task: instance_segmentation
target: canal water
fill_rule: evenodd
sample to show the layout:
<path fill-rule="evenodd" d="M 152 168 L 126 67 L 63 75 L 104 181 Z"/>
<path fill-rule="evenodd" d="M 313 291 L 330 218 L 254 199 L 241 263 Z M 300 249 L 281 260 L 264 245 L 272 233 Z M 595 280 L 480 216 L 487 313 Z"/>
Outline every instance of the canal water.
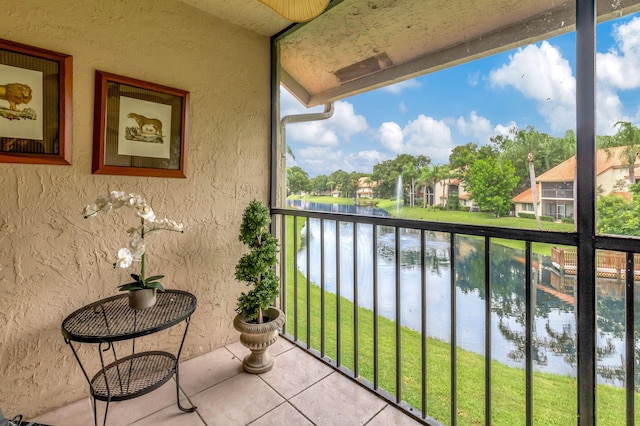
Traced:
<path fill-rule="evenodd" d="M 455 243 L 455 283 L 457 342 L 459 347 L 480 354 L 485 352 L 485 299 L 489 297 L 491 308 L 491 355 L 493 359 L 511 366 L 525 368 L 525 318 L 526 308 L 524 251 L 491 244 L 491 292 L 487 296 L 484 286 L 484 242 L 478 239 L 458 236 Z M 535 307 L 533 345 L 533 370 L 576 377 L 577 363 L 575 292 L 577 288 L 575 277 L 559 274 L 546 256 L 535 256 L 533 303 Z M 357 271 L 358 305 L 373 310 L 373 256 L 377 257 L 378 314 L 396 321 L 396 278 L 395 231 L 388 227 L 378 227 L 378 243 L 374 250 L 372 225 L 359 224 L 357 230 Z M 614 280 L 603 280 L 598 283 L 598 381 L 621 387 L 624 374 L 624 306 L 623 285 Z M 449 235 L 444 233 L 428 233 L 425 254 L 427 335 L 446 342 L 451 342 L 451 283 Z M 421 272 L 419 231 L 400 229 L 400 320 L 402 325 L 421 332 Z M 340 223 L 340 295 L 353 301 L 354 274 L 353 267 L 353 223 Z M 316 284 L 321 280 L 320 261 L 312 261 L 308 272 L 306 258 L 308 250 L 312 259 L 320 259 L 320 220 L 311 218 L 302 233 L 310 232 L 309 246 L 302 245 L 298 253 L 298 268 Z M 336 222 L 324 220 L 324 277 L 326 291 L 336 293 Z M 351 206 L 332 205 L 330 211 L 360 214 Z M 300 205 L 300 209 L 329 211 L 327 205 Z"/>

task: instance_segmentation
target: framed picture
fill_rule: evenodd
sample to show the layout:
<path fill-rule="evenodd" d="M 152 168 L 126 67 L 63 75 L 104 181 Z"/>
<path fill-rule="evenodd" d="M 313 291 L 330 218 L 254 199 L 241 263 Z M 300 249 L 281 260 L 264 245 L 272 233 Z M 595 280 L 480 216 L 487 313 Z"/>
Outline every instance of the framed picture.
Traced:
<path fill-rule="evenodd" d="M 0 162 L 67 165 L 71 164 L 72 113 L 72 56 L 0 39 Z"/>
<path fill-rule="evenodd" d="M 94 122 L 93 174 L 102 174 L 185 178 L 186 138 L 189 92 L 100 71 L 96 71 Z"/>

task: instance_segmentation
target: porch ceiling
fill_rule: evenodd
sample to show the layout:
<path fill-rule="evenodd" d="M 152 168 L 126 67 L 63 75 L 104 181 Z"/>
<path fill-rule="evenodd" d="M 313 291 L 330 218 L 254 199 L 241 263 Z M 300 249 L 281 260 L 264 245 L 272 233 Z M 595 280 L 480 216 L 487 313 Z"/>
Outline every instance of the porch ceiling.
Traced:
<path fill-rule="evenodd" d="M 281 78 L 284 85 L 305 105 L 313 106 L 400 81 L 573 30 L 575 21 L 574 2 L 564 0 L 333 0 L 327 10 L 315 20 L 297 26 L 280 38 Z M 257 0 L 180 0 L 199 9 L 266 36 L 271 36 L 290 26 L 290 22 L 281 17 Z M 639 10 L 638 0 L 618 0 L 614 2 L 598 2 L 600 21 Z"/>

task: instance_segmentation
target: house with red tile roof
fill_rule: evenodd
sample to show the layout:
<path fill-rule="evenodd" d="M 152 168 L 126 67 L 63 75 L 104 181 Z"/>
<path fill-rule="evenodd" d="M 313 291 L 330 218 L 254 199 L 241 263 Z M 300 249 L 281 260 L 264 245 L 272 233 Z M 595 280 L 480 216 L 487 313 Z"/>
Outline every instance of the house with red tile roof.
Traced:
<path fill-rule="evenodd" d="M 445 206 L 449 205 L 453 202 L 449 199 L 457 196 L 459 205 L 462 206 L 471 207 L 476 205 L 460 179 L 456 178 L 449 178 L 436 183 L 434 192 L 435 200 L 435 204 Z"/>
<path fill-rule="evenodd" d="M 436 182 L 433 189 L 429 184 L 426 188 L 426 200 L 424 200 L 425 194 L 425 189 L 424 185 L 420 185 L 416 186 L 416 197 L 426 203 L 427 206 L 446 206 L 452 203 L 452 198 L 458 198 L 458 202 L 460 206 L 465 206 L 471 208 L 478 205 L 472 200 L 470 194 L 466 190 L 461 180 L 457 178 L 449 178 Z"/>
<path fill-rule="evenodd" d="M 536 178 L 537 188 L 536 192 L 538 213 L 545 216 L 550 216 L 557 220 L 567 217 L 573 217 L 574 211 L 574 184 L 576 169 L 576 155 L 556 166 Z M 624 152 L 626 147 L 617 147 L 606 150 L 602 148 L 596 152 L 596 185 L 598 194 L 605 195 L 615 193 L 630 198 L 627 189 L 629 174 L 629 170 Z M 534 209 L 531 188 L 512 198 L 516 215 L 522 212 L 533 213 Z M 636 161 L 635 168 L 640 167 L 640 162 Z M 634 176 L 639 177 L 638 170 Z"/>
<path fill-rule="evenodd" d="M 357 198 L 369 198 L 369 199 L 373 198 L 373 188 L 379 185 L 377 181 L 371 181 L 370 177 L 365 176 L 358 178 Z"/>

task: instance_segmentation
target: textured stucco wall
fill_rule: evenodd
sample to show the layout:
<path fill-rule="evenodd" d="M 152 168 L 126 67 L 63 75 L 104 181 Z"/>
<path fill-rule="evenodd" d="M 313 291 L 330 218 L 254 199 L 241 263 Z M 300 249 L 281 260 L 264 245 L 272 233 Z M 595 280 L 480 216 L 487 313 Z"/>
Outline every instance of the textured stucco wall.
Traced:
<path fill-rule="evenodd" d="M 29 0 L 3 3 L 0 20 L 1 38 L 73 55 L 73 153 L 72 166 L 22 165 L 0 163 L 0 407 L 6 413 L 23 413 L 29 417 L 89 395 L 86 381 L 60 333 L 60 325 L 65 316 L 85 304 L 117 293 L 116 284 L 123 283 L 134 269 L 111 269 L 117 249 L 127 243 L 126 229 L 134 224 L 131 210 L 86 220 L 80 215 L 84 205 L 111 190 L 143 193 L 158 214 L 185 223 L 185 234 L 156 233 L 148 251 L 148 272 L 165 274 L 164 286 L 195 292 L 199 302 L 185 345 L 183 360 L 205 352 L 239 338 L 232 325 L 236 297 L 244 286 L 233 279 L 234 264 L 244 250 L 236 235 L 243 208 L 253 198 L 267 200 L 269 180 L 269 40 L 173 0 Z M 186 179 L 144 178 L 91 174 L 94 77 L 96 69 L 186 90 L 191 93 Z M 167 333 L 147 337 L 141 346 L 177 350 L 180 330 L 173 329 Z M 94 356 L 96 351 L 83 348 L 81 355 Z"/>

